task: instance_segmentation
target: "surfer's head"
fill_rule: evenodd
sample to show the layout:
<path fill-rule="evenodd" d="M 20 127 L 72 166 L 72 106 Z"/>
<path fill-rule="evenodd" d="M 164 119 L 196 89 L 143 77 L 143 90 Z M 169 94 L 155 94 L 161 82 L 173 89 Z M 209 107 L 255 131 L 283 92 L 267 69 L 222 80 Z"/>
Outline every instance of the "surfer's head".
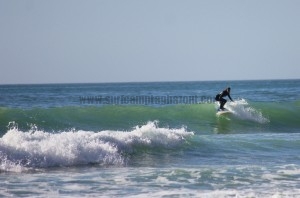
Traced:
<path fill-rule="evenodd" d="M 227 91 L 230 92 L 231 88 L 229 87 L 228 86 Z"/>

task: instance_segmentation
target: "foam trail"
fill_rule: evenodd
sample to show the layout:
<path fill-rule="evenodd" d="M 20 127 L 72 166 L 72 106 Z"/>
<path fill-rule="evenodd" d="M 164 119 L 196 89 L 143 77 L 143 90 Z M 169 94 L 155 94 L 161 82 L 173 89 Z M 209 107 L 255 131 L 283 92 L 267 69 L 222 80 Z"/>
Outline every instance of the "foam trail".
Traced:
<path fill-rule="evenodd" d="M 248 120 L 256 122 L 263 124 L 264 123 L 268 123 L 269 121 L 268 119 L 264 117 L 262 113 L 258 110 L 250 106 L 248 102 L 244 99 L 239 99 L 241 100 L 236 100 L 233 102 L 227 102 L 225 106 L 229 111 L 233 112 L 234 115 L 239 118 L 243 120 Z"/>
<path fill-rule="evenodd" d="M 71 166 L 91 164 L 110 165 L 124 165 L 126 158 L 121 154 L 132 152 L 136 146 L 142 146 L 150 148 L 166 148 L 179 146 L 184 142 L 186 137 L 193 135 L 193 132 L 188 132 L 183 128 L 179 129 L 159 128 L 156 122 L 150 122 L 140 127 L 136 126 L 133 130 L 128 132 L 124 131 L 102 131 L 98 132 L 88 131 L 72 131 L 56 133 L 50 133 L 38 130 L 25 132 L 21 131 L 16 127 L 11 128 L 0 140 L 0 171 L 9 171 L 18 172 L 32 168 L 42 168 L 58 166 Z"/>

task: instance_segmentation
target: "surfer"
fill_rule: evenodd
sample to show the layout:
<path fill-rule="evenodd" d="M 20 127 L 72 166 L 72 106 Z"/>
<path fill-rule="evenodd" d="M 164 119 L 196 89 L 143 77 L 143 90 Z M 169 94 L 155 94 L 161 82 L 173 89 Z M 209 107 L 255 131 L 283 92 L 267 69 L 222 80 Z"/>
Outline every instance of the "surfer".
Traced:
<path fill-rule="evenodd" d="M 233 102 L 232 97 L 231 99 L 230 92 L 231 88 L 229 87 L 227 88 L 220 93 L 216 95 L 215 100 L 218 101 L 219 101 L 220 105 L 220 110 L 224 110 L 225 109 L 224 106 L 227 101 L 227 100 L 222 97 L 224 97 L 228 96 L 231 101 Z"/>

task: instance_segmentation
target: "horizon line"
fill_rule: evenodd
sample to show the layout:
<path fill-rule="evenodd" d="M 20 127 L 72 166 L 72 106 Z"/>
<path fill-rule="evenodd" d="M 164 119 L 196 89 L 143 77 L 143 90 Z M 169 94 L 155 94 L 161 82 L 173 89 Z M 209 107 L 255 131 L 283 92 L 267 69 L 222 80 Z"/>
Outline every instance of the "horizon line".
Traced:
<path fill-rule="evenodd" d="M 275 78 L 273 79 L 246 79 L 240 80 L 242 79 L 228 80 L 223 79 L 217 80 L 186 80 L 188 81 L 180 80 L 176 80 L 156 81 L 117 81 L 97 82 L 53 82 L 29 83 L 1 83 L 0 86 L 5 85 L 46 85 L 65 84 L 113 84 L 132 83 L 169 83 L 188 82 L 210 82 L 217 81 L 215 82 L 230 81 L 273 81 L 296 80 L 300 80 L 300 78 Z"/>

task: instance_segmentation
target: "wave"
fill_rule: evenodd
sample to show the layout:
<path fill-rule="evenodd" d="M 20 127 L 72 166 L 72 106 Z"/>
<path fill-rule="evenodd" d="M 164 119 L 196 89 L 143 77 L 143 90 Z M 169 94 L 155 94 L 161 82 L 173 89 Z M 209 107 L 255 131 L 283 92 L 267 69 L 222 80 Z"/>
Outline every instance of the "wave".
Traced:
<path fill-rule="evenodd" d="M 54 133 L 73 130 L 95 131 L 108 130 L 131 130 L 132 126 L 141 125 L 154 120 L 159 120 L 161 127 L 179 128 L 184 126 L 191 131 L 201 134 L 205 133 L 210 134 L 215 132 L 220 133 L 237 133 L 260 132 L 299 132 L 300 108 L 299 102 L 284 102 L 280 103 L 270 102 L 250 102 L 244 99 L 241 99 L 234 102 L 228 102 L 225 106 L 233 113 L 225 116 L 216 116 L 217 103 L 207 103 L 188 105 L 170 105 L 158 107 L 148 106 L 124 106 L 120 105 L 72 107 L 38 108 L 28 109 L 10 108 L 0 107 L 0 135 L 4 135 L 8 129 L 7 124 L 13 121 L 18 124 L 19 129 L 25 131 L 30 130 L 33 126 L 37 127 L 41 130 Z"/>
<path fill-rule="evenodd" d="M 184 145 L 187 138 L 195 134 L 183 128 L 178 129 L 164 128 L 157 127 L 157 122 L 149 122 L 142 126 L 136 126 L 132 131 L 116 131 L 108 130 L 96 132 L 90 131 L 70 131 L 58 133 L 51 133 L 38 130 L 32 130 L 25 132 L 21 131 L 15 126 L 10 129 L 0 140 L 0 171 L 8 171 L 19 172 L 26 171 L 37 168 L 43 168 L 61 166 L 73 166 L 90 164 L 107 165 L 122 165 L 126 164 L 127 157 L 138 151 L 140 152 L 147 149 L 156 150 L 160 152 L 166 149 L 173 149 Z"/>

